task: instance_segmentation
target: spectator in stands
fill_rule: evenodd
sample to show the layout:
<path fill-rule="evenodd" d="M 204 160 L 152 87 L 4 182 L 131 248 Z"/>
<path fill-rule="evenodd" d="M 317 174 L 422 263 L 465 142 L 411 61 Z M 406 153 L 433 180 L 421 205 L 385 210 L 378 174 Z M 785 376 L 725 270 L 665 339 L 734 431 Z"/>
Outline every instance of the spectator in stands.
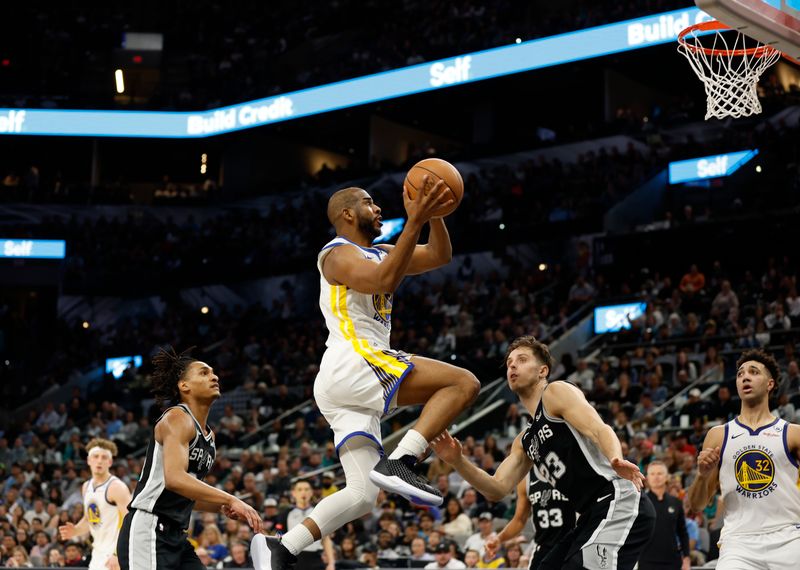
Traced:
<path fill-rule="evenodd" d="M 716 400 L 712 404 L 711 416 L 715 418 L 720 419 L 724 422 L 730 421 L 732 419 L 739 413 L 739 405 L 732 400 L 729 386 L 723 385 L 718 388 Z"/>
<path fill-rule="evenodd" d="M 48 561 L 47 559 L 48 551 L 52 548 L 52 544 L 48 535 L 45 531 L 41 530 L 35 533 L 34 544 L 30 551 L 30 558 L 35 566 L 46 566 Z"/>
<path fill-rule="evenodd" d="M 581 388 L 585 393 L 589 393 L 593 388 L 593 382 L 595 375 L 594 370 L 589 366 L 589 362 L 585 359 L 578 359 L 577 368 L 573 373 L 567 377 L 567 381 L 571 382 Z"/>
<path fill-rule="evenodd" d="M 83 548 L 81 544 L 73 542 L 66 545 L 64 553 L 64 566 L 69 567 L 86 567 L 87 565 L 86 560 L 83 554 Z"/>
<path fill-rule="evenodd" d="M 466 568 L 465 564 L 452 556 L 450 545 L 446 542 L 442 542 L 435 548 L 434 552 L 435 560 L 424 567 L 426 569 L 440 569 L 444 568 L 453 569 L 461 569 Z"/>
<path fill-rule="evenodd" d="M 468 549 L 464 555 L 464 561 L 466 568 L 477 568 L 480 561 L 480 555 L 476 550 Z"/>
<path fill-rule="evenodd" d="M 363 568 L 364 567 L 377 570 L 380 566 L 378 560 L 378 553 L 377 546 L 371 542 L 367 542 L 361 548 L 360 562 Z"/>
<path fill-rule="evenodd" d="M 698 374 L 696 364 L 690 360 L 688 351 L 685 348 L 678 351 L 676 355 L 676 362 L 674 371 L 676 375 L 681 371 L 685 371 L 688 379 L 692 381 L 696 379 Z"/>
<path fill-rule="evenodd" d="M 640 402 L 636 406 L 632 418 L 634 424 L 638 423 L 651 424 L 655 423 L 655 418 L 654 414 L 656 409 L 651 394 L 647 391 L 641 393 Z"/>
<path fill-rule="evenodd" d="M 426 550 L 426 545 L 425 540 L 421 537 L 415 537 L 411 542 L 410 548 L 411 552 L 409 559 L 413 561 L 421 562 L 426 561 L 434 561 L 434 556 Z"/>
<path fill-rule="evenodd" d="M 478 513 L 477 509 L 479 508 L 477 492 L 471 487 L 467 487 L 464 491 L 461 498 L 461 505 L 464 513 L 471 518 L 476 517 Z"/>
<path fill-rule="evenodd" d="M 443 519 L 443 528 L 445 533 L 452 538 L 456 538 L 466 537 L 472 534 L 473 528 L 471 519 L 465 514 L 459 501 L 456 497 L 452 496 L 447 501 L 445 505 L 445 511 Z"/>
<path fill-rule="evenodd" d="M 64 555 L 59 547 L 55 546 L 49 550 L 47 557 L 47 564 L 44 566 L 51 567 L 55 567 L 57 568 L 64 567 L 65 563 Z"/>
<path fill-rule="evenodd" d="M 701 544 L 700 533 L 700 526 L 698 523 L 698 519 L 702 520 L 702 515 L 689 516 L 688 513 L 686 516 L 686 527 L 690 548 L 690 556 L 691 564 L 695 566 L 704 566 L 706 563 L 706 553 L 707 547 Z M 684 504 L 684 512 L 689 513 L 689 509 Z"/>
<path fill-rule="evenodd" d="M 711 410 L 711 407 L 709 403 L 701 399 L 702 394 L 699 388 L 696 387 L 689 390 L 688 395 L 688 399 L 681 409 L 681 414 L 689 415 L 689 422 L 693 423 L 697 420 L 705 421 Z"/>
<path fill-rule="evenodd" d="M 615 389 L 615 399 L 619 401 L 622 405 L 628 404 L 632 406 L 636 404 L 640 401 L 640 397 L 642 393 L 642 388 L 638 385 L 632 385 L 630 373 L 626 372 L 620 372 L 615 386 L 611 386 Z"/>
<path fill-rule="evenodd" d="M 719 293 L 715 297 L 712 303 L 710 315 L 719 320 L 725 319 L 729 315 L 731 310 L 739 308 L 739 302 L 738 297 L 731 287 L 730 281 L 726 279 L 722 281 Z"/>
<path fill-rule="evenodd" d="M 470 536 L 466 541 L 464 545 L 467 548 L 477 550 L 482 555 L 484 551 L 485 542 L 492 533 L 493 531 L 493 520 L 494 518 L 491 512 L 486 511 L 481 513 L 478 518 L 478 531 Z"/>
<path fill-rule="evenodd" d="M 248 545 L 238 540 L 232 543 L 230 550 L 232 554 L 224 559 L 223 564 L 223 568 L 252 568 L 253 566 L 249 556 Z"/>
<path fill-rule="evenodd" d="M 509 568 L 528 568 L 527 563 L 523 564 L 523 553 L 521 544 L 515 543 L 516 544 L 511 544 L 506 547 L 505 562 L 505 566 Z"/>
<path fill-rule="evenodd" d="M 338 491 L 339 487 L 334 484 L 335 474 L 331 471 L 325 471 L 322 475 L 322 487 L 320 493 L 321 498 L 324 498 Z"/>
<path fill-rule="evenodd" d="M 377 534 L 377 555 L 379 559 L 391 559 L 393 560 L 399 558 L 400 556 L 395 549 L 395 543 L 391 533 L 387 530 L 380 530 Z"/>
<path fill-rule="evenodd" d="M 264 523 L 264 529 L 268 534 L 273 535 L 277 533 L 282 533 L 286 532 L 286 517 L 280 514 L 278 510 L 278 504 L 275 498 L 269 497 L 263 501 L 263 508 L 264 512 L 262 516 Z"/>
<path fill-rule="evenodd" d="M 593 299 L 596 293 L 595 288 L 581 275 L 579 275 L 569 291 L 568 297 L 569 305 L 569 310 L 573 311 Z"/>
<path fill-rule="evenodd" d="M 679 285 L 679 289 L 686 299 L 691 299 L 702 293 L 705 286 L 705 275 L 699 271 L 698 267 L 695 263 L 690 266 L 689 272 L 683 275 Z"/>
<path fill-rule="evenodd" d="M 797 420 L 797 414 L 795 406 L 789 399 L 788 394 L 779 394 L 778 399 L 778 406 L 772 413 L 788 422 L 795 423 Z"/>
<path fill-rule="evenodd" d="M 6 562 L 6 567 L 19 568 L 28 568 L 33 567 L 33 563 L 29 559 L 27 550 L 24 546 L 20 545 L 13 548 L 11 557 Z"/>
<path fill-rule="evenodd" d="M 774 304 L 773 310 L 768 314 L 763 319 L 767 329 L 772 332 L 778 332 L 790 329 L 792 325 L 790 317 L 786 315 L 784 306 L 782 302 L 779 301 Z"/>
<path fill-rule="evenodd" d="M 207 549 L 201 546 L 200 546 L 195 549 L 196 554 L 203 566 L 209 569 L 218 569 L 223 567 L 221 561 L 216 561 Z"/>
<path fill-rule="evenodd" d="M 786 376 L 781 380 L 778 392 L 779 395 L 787 395 L 789 399 L 790 399 L 800 393 L 800 367 L 796 360 L 790 360 L 786 368 Z"/>
<path fill-rule="evenodd" d="M 199 538 L 199 546 L 205 549 L 210 557 L 215 561 L 221 561 L 229 555 L 229 549 L 225 546 L 222 535 L 219 529 L 215 524 L 210 524 L 205 526 Z"/>

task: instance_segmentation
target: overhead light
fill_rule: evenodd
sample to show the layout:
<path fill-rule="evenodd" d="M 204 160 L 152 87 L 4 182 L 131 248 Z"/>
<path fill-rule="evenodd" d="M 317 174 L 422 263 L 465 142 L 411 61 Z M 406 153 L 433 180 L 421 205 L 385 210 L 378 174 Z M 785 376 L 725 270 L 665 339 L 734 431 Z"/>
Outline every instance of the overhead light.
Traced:
<path fill-rule="evenodd" d="M 83 321 L 82 326 L 83 329 L 87 329 L 90 328 L 90 323 L 87 321 Z"/>
<path fill-rule="evenodd" d="M 120 68 L 115 71 L 115 75 L 116 89 L 117 93 L 120 94 L 124 93 L 125 88 L 124 83 L 123 72 Z"/>
<path fill-rule="evenodd" d="M 516 44 L 520 44 L 522 42 L 521 38 L 517 37 L 519 38 L 516 38 L 515 42 Z"/>
<path fill-rule="evenodd" d="M 539 271 L 545 271 L 547 268 L 547 264 L 543 263 L 540 263 L 538 267 Z"/>
<path fill-rule="evenodd" d="M 210 309 L 206 306 L 203 306 L 200 310 L 202 314 L 208 314 Z"/>

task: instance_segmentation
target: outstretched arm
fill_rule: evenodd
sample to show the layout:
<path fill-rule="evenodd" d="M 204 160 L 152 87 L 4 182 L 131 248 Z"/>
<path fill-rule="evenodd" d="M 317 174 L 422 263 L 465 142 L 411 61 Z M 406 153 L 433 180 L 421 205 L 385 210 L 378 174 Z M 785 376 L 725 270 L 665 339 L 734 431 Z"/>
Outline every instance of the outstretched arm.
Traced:
<path fill-rule="evenodd" d="M 688 491 L 689 506 L 692 512 L 698 512 L 705 508 L 715 493 L 718 486 L 720 454 L 724 436 L 724 426 L 716 426 L 707 433 L 702 449 L 698 457 L 698 473 Z"/>
<path fill-rule="evenodd" d="M 517 499 L 515 511 L 513 517 L 501 531 L 497 535 L 493 535 L 488 538 L 485 543 L 485 548 L 489 554 L 493 557 L 500 545 L 519 536 L 526 524 L 531 514 L 532 507 L 527 492 L 526 485 L 526 481 L 524 478 L 516 485 Z"/>
<path fill-rule="evenodd" d="M 195 426 L 186 414 L 176 408 L 166 413 L 156 426 L 155 431 L 156 441 L 163 446 L 165 488 L 196 502 L 196 506 L 215 512 L 221 512 L 230 518 L 246 522 L 258 533 L 261 529 L 261 518 L 253 508 L 228 493 L 201 481 L 188 473 L 189 451 L 189 444 L 195 435 Z"/>
<path fill-rule="evenodd" d="M 80 536 L 89 533 L 90 527 L 85 511 L 83 516 L 77 524 L 69 522 L 64 525 L 58 526 L 59 536 L 61 540 L 69 540 L 77 536 Z M 81 495 L 85 494 L 88 482 L 85 482 L 82 486 Z"/>
<path fill-rule="evenodd" d="M 646 479 L 636 465 L 624 459 L 619 439 L 611 427 L 603 422 L 596 410 L 588 403 L 582 391 L 572 385 L 565 382 L 554 382 L 545 390 L 542 397 L 545 408 L 551 416 L 561 417 L 582 434 L 596 444 L 600 450 L 607 458 L 618 475 L 633 482 L 640 491 Z"/>
<path fill-rule="evenodd" d="M 495 502 L 500 500 L 509 494 L 531 468 L 533 463 L 525 454 L 521 443 L 522 433 L 514 441 L 509 455 L 499 466 L 493 476 L 476 466 L 463 456 L 460 442 L 445 431 L 434 439 L 431 443 L 432 450 L 444 461 L 456 469 L 462 477 L 489 500 Z"/>

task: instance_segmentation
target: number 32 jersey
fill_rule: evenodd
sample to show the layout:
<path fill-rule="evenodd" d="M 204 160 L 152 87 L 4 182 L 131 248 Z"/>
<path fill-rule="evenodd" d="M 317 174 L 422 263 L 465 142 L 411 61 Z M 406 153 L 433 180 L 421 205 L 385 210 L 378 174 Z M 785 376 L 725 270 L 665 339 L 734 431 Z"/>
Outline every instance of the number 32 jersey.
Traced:
<path fill-rule="evenodd" d="M 609 461 L 596 445 L 563 419 L 549 417 L 541 400 L 531 422 L 523 434 L 522 444 L 526 454 L 534 464 L 532 472 L 540 479 L 548 483 L 569 499 L 577 513 L 582 513 L 594 503 L 605 498 L 606 494 L 614 493 L 614 489 L 610 482 L 617 480 L 623 485 L 633 486 L 632 482 L 620 478 L 612 468 Z"/>
<path fill-rule="evenodd" d="M 797 486 L 798 469 L 800 462 L 790 453 L 788 445 L 788 422 L 777 418 L 773 422 L 754 430 L 734 419 L 726 424 L 720 461 L 719 476 L 722 497 L 725 506 L 724 519 L 720 543 L 729 542 L 732 536 L 746 534 L 760 535 L 787 528 L 800 528 L 800 490 Z"/>

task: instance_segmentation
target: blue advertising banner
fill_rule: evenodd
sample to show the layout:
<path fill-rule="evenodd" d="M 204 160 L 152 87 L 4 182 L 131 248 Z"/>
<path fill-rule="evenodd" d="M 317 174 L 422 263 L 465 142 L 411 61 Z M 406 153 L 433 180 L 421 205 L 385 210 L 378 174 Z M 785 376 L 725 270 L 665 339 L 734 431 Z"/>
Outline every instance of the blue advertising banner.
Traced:
<path fill-rule="evenodd" d="M 329 84 L 203 112 L 153 112 L 85 110 L 0 109 L 0 134 L 15 135 L 100 136 L 117 137 L 192 138 L 212 136 L 408 95 L 537 69 L 675 41 L 679 32 L 692 24 L 711 19 L 705 12 L 694 7 L 543 38 Z"/>
<path fill-rule="evenodd" d="M 28 240 L 6 239 L 0 238 L 0 258 L 54 259 L 63 259 L 65 256 L 66 243 L 62 240 Z"/>
<path fill-rule="evenodd" d="M 732 174 L 758 154 L 758 149 L 715 155 L 669 163 L 669 184 L 675 184 L 714 178 L 725 177 Z"/>

